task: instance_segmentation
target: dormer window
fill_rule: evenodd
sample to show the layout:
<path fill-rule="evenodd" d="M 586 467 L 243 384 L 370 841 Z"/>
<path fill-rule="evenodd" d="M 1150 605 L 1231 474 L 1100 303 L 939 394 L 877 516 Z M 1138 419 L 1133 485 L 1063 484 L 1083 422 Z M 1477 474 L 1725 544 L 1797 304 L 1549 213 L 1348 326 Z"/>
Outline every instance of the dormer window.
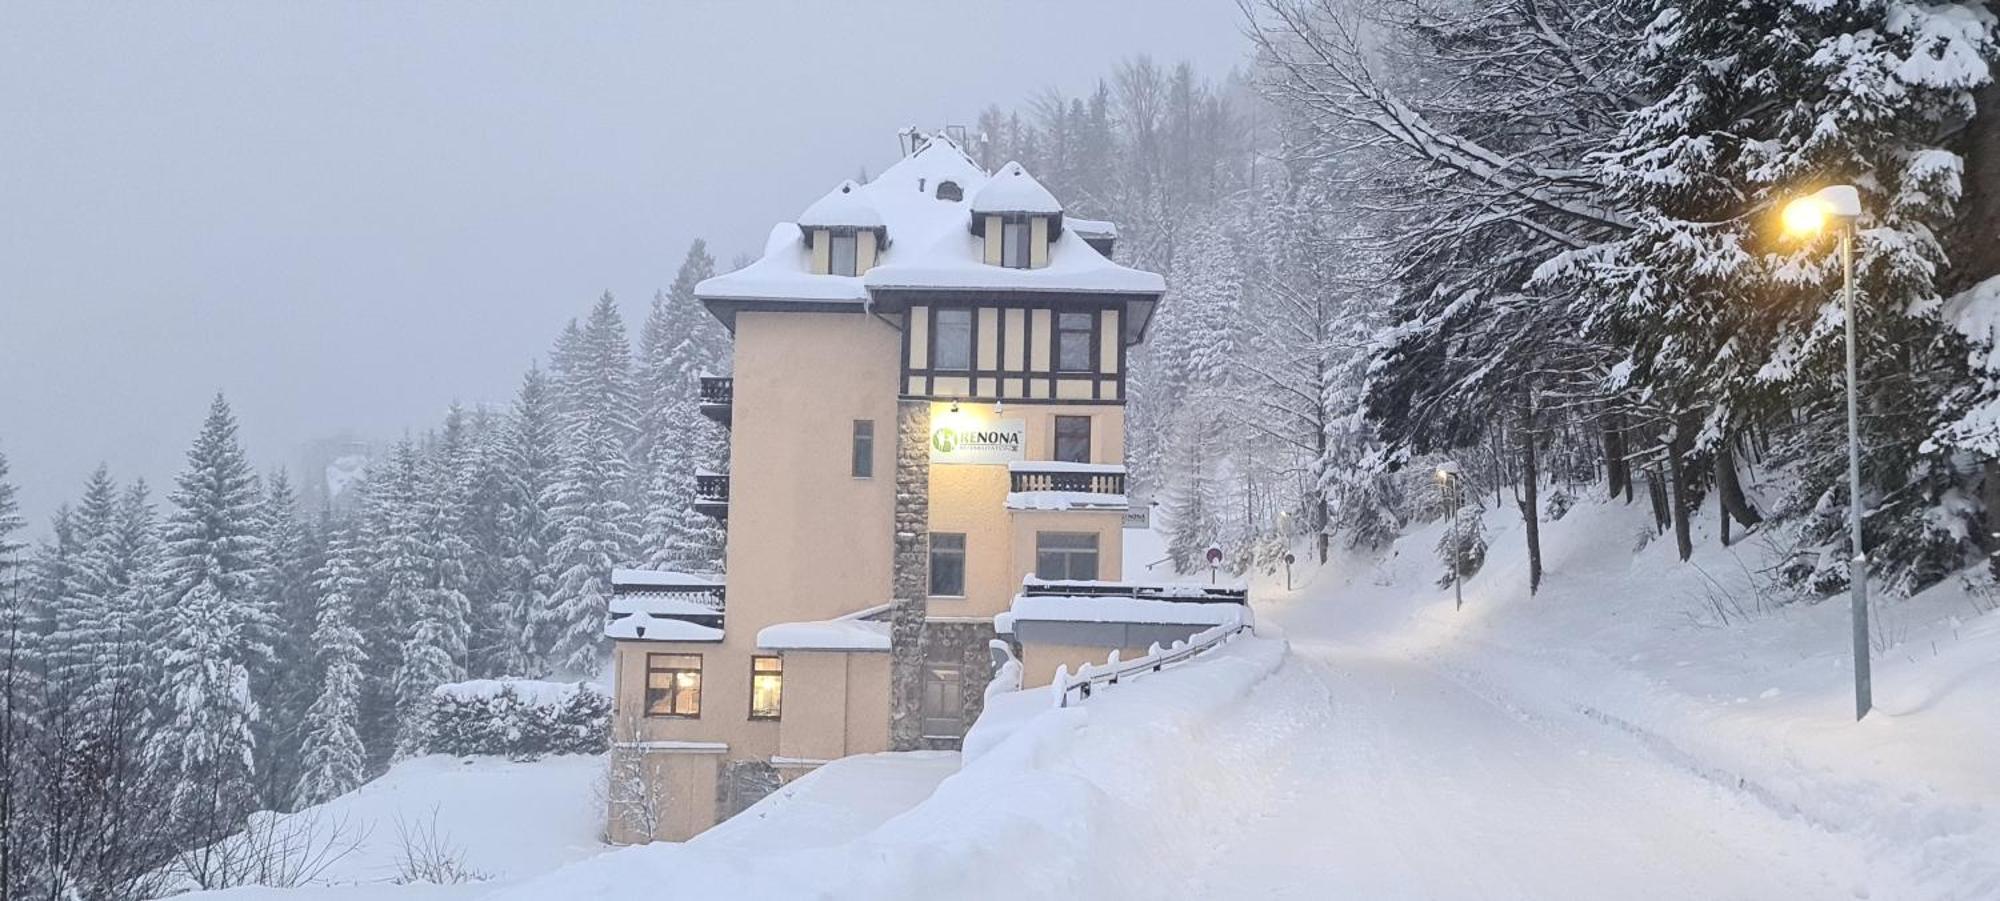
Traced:
<path fill-rule="evenodd" d="M 956 181 L 945 180 L 938 183 L 935 192 L 935 197 L 940 200 L 954 202 L 963 201 L 963 189 Z"/>
<path fill-rule="evenodd" d="M 853 276 L 860 274 L 858 268 L 858 236 L 855 232 L 830 233 L 829 273 L 834 275 Z"/>
<path fill-rule="evenodd" d="M 1033 254 L 1031 250 L 1032 229 L 1026 219 L 1003 221 L 1001 233 L 1001 265 L 1010 268 L 1025 269 L 1030 267 Z"/>

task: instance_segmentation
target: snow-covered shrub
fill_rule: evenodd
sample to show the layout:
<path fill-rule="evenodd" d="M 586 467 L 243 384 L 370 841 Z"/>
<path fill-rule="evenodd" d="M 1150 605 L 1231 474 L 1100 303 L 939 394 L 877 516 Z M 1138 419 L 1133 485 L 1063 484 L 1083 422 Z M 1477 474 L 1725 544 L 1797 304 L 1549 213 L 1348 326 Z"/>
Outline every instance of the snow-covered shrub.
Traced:
<path fill-rule="evenodd" d="M 1575 506 L 1576 500 L 1574 494 L 1566 487 L 1557 486 L 1551 489 L 1546 499 L 1546 517 L 1550 522 L 1559 521 Z"/>
<path fill-rule="evenodd" d="M 1454 555 L 1453 536 L 1457 538 L 1456 554 L 1459 578 L 1464 579 L 1475 575 L 1483 565 L 1487 550 L 1487 543 L 1479 508 L 1475 507 L 1469 515 L 1461 509 L 1455 530 L 1449 527 L 1441 533 L 1436 549 L 1439 561 L 1446 564 L 1445 572 L 1438 578 L 1439 587 L 1451 585 L 1452 580 L 1451 568 Z"/>
<path fill-rule="evenodd" d="M 532 760 L 548 754 L 601 753 L 607 748 L 612 701 L 602 688 L 590 683 L 563 683 L 528 680 L 477 680 L 440 685 L 434 692 L 420 745 L 425 752 L 458 755 L 490 755 Z"/>

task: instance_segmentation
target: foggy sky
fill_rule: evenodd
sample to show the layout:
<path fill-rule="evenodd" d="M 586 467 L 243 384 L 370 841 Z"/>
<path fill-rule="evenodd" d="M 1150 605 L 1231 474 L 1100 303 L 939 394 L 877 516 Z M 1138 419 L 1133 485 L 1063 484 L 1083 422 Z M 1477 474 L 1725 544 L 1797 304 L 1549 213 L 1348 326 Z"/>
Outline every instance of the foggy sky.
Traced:
<path fill-rule="evenodd" d="M 8 456 L 34 533 L 101 459 L 121 480 L 143 474 L 163 496 L 215 390 L 228 394 L 259 469 L 294 463 L 299 444 L 346 429 L 381 440 L 433 425 L 450 401 L 504 403 L 562 325 L 608 288 L 619 296 L 634 330 L 653 291 L 668 285 L 689 241 L 706 236 L 719 261 L 759 249 L 768 229 L 862 167 L 877 173 L 896 158 L 896 127 L 970 123 L 989 101 L 1012 107 L 1047 86 L 1077 94 L 1130 54 L 1190 60 L 1212 77 L 1241 62 L 1246 47 L 1231 0 L 713 2 L 486 4 L 0 4 L 0 451 Z"/>

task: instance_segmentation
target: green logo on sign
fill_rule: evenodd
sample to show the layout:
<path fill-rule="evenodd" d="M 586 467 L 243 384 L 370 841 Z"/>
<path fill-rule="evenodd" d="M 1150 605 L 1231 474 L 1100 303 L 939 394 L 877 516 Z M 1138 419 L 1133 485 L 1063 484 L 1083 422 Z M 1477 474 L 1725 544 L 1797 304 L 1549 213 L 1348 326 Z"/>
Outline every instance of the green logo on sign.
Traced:
<path fill-rule="evenodd" d="M 932 442 L 934 448 L 941 453 L 951 453 L 957 446 L 957 435 L 954 429 L 948 428 L 940 428 L 934 431 Z"/>

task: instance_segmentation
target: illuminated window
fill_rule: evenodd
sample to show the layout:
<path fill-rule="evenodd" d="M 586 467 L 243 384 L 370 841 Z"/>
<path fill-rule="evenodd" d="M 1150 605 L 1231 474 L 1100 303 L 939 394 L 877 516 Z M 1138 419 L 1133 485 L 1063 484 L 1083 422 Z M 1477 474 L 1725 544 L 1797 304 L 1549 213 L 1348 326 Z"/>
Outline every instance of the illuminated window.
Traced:
<path fill-rule="evenodd" d="M 1036 575 L 1037 579 L 1093 581 L 1098 578 L 1099 543 L 1097 533 L 1038 532 L 1036 538 Z"/>
<path fill-rule="evenodd" d="M 696 718 L 700 714 L 702 662 L 700 654 L 648 654 L 645 708 L 647 717 L 677 717 Z"/>
<path fill-rule="evenodd" d="M 1064 372 L 1086 372 L 1092 370 L 1092 336 L 1095 314 L 1086 312 L 1063 312 L 1058 315 L 1056 332 L 1057 344 L 1057 369 Z"/>
<path fill-rule="evenodd" d="M 783 669 L 782 658 L 774 656 L 752 656 L 750 719 L 776 720 L 780 718 L 782 693 Z"/>
<path fill-rule="evenodd" d="M 1061 462 L 1089 463 L 1091 451 L 1091 417 L 1058 415 L 1055 419 L 1053 460 Z"/>
<path fill-rule="evenodd" d="M 930 595 L 942 597 L 962 597 L 965 593 L 965 535 L 961 533 L 944 533 L 934 532 L 930 534 L 929 551 Z"/>
<path fill-rule="evenodd" d="M 972 332 L 972 310 L 965 308 L 936 310 L 934 333 L 935 350 L 933 358 L 933 368 L 940 370 L 967 371 L 971 369 L 973 337 Z"/>
<path fill-rule="evenodd" d="M 857 245 L 857 234 L 853 231 L 831 234 L 830 257 L 830 272 L 835 275 L 850 276 L 857 275 L 858 256 Z"/>
<path fill-rule="evenodd" d="M 1030 226 L 1026 220 L 1011 220 L 1003 222 L 1001 246 L 1001 262 L 1004 267 L 1025 269 L 1030 267 L 1031 256 L 1029 247 L 1031 232 Z"/>

